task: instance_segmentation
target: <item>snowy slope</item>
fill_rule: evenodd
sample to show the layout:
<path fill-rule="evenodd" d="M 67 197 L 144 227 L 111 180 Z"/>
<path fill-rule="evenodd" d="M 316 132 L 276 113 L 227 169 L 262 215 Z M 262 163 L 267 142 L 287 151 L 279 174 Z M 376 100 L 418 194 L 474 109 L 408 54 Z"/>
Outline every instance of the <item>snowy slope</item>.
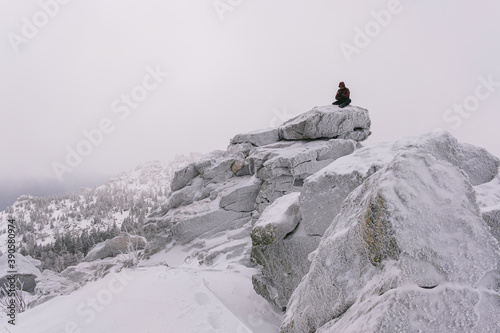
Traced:
<path fill-rule="evenodd" d="M 167 252 L 163 251 L 144 261 L 136 269 L 126 269 L 106 275 L 103 279 L 89 283 L 80 289 L 67 296 L 58 297 L 23 313 L 18 318 L 18 325 L 14 328 L 8 327 L 12 333 L 107 332 L 133 333 L 140 332 L 164 332 L 168 333 L 187 332 L 213 333 L 218 332 L 269 333 L 278 331 L 282 314 L 254 292 L 250 277 L 257 273 L 257 269 L 248 267 L 248 256 L 245 250 L 239 256 L 232 250 L 241 246 L 249 250 L 251 245 L 249 234 L 249 224 L 239 229 L 221 233 L 209 239 L 197 240 L 188 247 L 176 245 Z M 209 265 L 200 264 L 200 258 L 214 252 L 227 253 L 216 257 L 214 262 Z"/>

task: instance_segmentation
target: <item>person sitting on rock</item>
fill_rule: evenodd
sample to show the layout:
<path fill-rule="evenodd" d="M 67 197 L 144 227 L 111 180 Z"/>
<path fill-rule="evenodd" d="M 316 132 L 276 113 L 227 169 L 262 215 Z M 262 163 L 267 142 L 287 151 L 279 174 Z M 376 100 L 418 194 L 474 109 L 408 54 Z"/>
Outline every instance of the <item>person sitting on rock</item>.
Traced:
<path fill-rule="evenodd" d="M 349 105 L 351 102 L 349 89 L 345 87 L 345 83 L 340 81 L 339 85 L 339 89 L 335 97 L 336 101 L 331 104 L 334 105 L 339 105 L 340 108 L 343 108 Z"/>

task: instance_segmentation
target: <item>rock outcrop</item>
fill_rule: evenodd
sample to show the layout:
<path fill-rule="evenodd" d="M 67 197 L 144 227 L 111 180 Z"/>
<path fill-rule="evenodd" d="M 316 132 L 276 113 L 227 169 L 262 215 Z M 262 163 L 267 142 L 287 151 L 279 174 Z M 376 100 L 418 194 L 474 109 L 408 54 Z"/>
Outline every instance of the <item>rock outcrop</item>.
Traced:
<path fill-rule="evenodd" d="M 349 106 L 341 110 L 336 106 L 323 106 L 316 107 L 311 110 L 285 122 L 279 129 L 279 137 L 283 140 L 303 140 L 324 138 L 333 139 L 351 139 L 357 141 L 364 141 L 371 134 L 370 130 L 371 122 L 367 110 L 353 106 Z"/>
<path fill-rule="evenodd" d="M 145 248 L 146 243 L 146 239 L 142 237 L 124 233 L 120 235 L 113 238 L 97 244 L 90 250 L 83 260 L 83 262 L 89 262 L 110 257 L 114 257 L 120 254 L 127 253 L 131 251 L 141 250 Z"/>
<path fill-rule="evenodd" d="M 328 105 L 315 107 L 311 110 L 289 120 L 285 122 L 276 129 L 266 129 L 237 135 L 231 139 L 231 144 L 249 143 L 257 147 L 268 145 L 281 141 L 290 140 L 295 141 L 299 140 L 332 139 L 345 139 L 349 140 L 362 141 L 366 140 L 371 133 L 370 131 L 371 121 L 367 110 L 356 106 L 351 106 L 341 109 L 338 106 Z"/>
<path fill-rule="evenodd" d="M 149 217 L 144 231 L 151 243 L 159 244 L 161 240 L 172 239 L 178 243 L 186 244 L 195 241 L 201 237 L 210 237 L 221 231 L 239 227 L 251 221 L 256 221 L 264 209 L 282 196 L 301 190 L 304 179 L 318 171 L 340 157 L 350 154 L 358 148 L 356 140 L 346 139 L 347 135 L 339 135 L 345 132 L 362 132 L 361 128 L 369 132 L 370 121 L 366 110 L 355 107 L 343 110 L 335 106 L 328 106 L 314 109 L 306 113 L 296 122 L 290 121 L 277 129 L 271 129 L 236 135 L 226 151 L 215 151 L 203 157 L 200 161 L 191 164 L 176 172 L 171 183 L 172 192 L 163 206 Z M 289 134 L 302 126 L 306 130 L 301 137 L 293 138 Z M 329 132 L 325 132 L 326 127 L 330 127 Z M 314 134 L 315 129 L 320 132 Z M 154 251 L 158 251 L 156 245 Z"/>
<path fill-rule="evenodd" d="M 310 269 L 291 297 L 282 326 L 282 332 L 336 332 L 349 330 L 363 332 L 391 332 L 424 330 L 428 332 L 458 331 L 477 332 L 494 332 L 500 330 L 500 323 L 495 320 L 483 320 L 483 316 L 489 318 L 500 315 L 497 293 L 485 286 L 488 275 L 498 271 L 497 263 L 500 256 L 499 247 L 479 213 L 473 188 L 466 174 L 455 166 L 416 147 L 397 154 L 388 165 L 376 172 L 348 195 L 334 221 L 326 231 L 314 256 Z"/>
<path fill-rule="evenodd" d="M 479 332 L 500 330 L 495 318 L 500 314 L 498 302 L 500 287 L 500 251 L 495 232 L 498 225 L 497 206 L 481 201 L 481 190 L 488 186 L 497 188 L 495 181 L 500 161 L 484 149 L 459 142 L 447 132 L 438 130 L 428 134 L 363 148 L 360 143 L 371 134 L 368 111 L 357 107 L 324 106 L 316 108 L 284 123 L 278 128 L 236 135 L 226 150 L 213 152 L 176 173 L 167 202 L 149 217 L 144 229 L 149 241 L 146 252 L 153 254 L 176 243 L 195 250 L 185 261 L 211 266 L 222 256 L 228 258 L 247 253 L 260 272 L 252 277 L 254 290 L 270 302 L 286 311 L 281 332 L 333 332 L 464 331 Z M 243 240 L 251 236 L 251 247 Z M 216 240 L 227 240 L 217 246 Z"/>

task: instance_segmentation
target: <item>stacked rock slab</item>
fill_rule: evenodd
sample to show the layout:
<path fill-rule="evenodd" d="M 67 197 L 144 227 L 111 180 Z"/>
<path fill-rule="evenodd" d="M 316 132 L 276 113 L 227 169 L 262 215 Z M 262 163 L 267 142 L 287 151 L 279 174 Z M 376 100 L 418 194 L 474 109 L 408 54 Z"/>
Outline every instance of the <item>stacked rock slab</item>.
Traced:
<path fill-rule="evenodd" d="M 416 147 L 397 154 L 386 167 L 381 168 L 348 195 L 334 221 L 326 231 L 314 256 L 310 269 L 291 297 L 282 325 L 282 332 L 418 332 L 500 332 L 500 322 L 494 319 L 500 315 L 499 295 L 490 284 L 488 276 L 496 272 L 500 250 L 488 227 L 481 217 L 476 202 L 474 190 L 466 173 L 447 161 L 435 157 Z"/>
<path fill-rule="evenodd" d="M 176 172 L 171 183 L 171 193 L 162 207 L 149 216 L 144 227 L 144 231 L 149 243 L 146 247 L 148 254 L 158 252 L 158 246 L 172 240 L 178 243 L 187 244 L 201 238 L 210 237 L 222 231 L 242 226 L 251 221 L 256 221 L 265 208 L 281 197 L 294 192 L 300 192 L 304 179 L 341 157 L 353 153 L 359 146 L 358 141 L 364 140 L 369 134 L 370 119 L 367 110 L 356 107 L 349 107 L 342 110 L 335 105 L 315 108 L 288 122 L 277 128 L 236 135 L 232 140 L 226 151 L 216 151 Z M 282 250 L 282 239 L 276 239 L 274 244 L 267 244 L 263 252 L 272 257 Z M 314 240 L 314 246 L 308 238 L 302 255 L 308 266 L 307 252 L 317 246 L 317 237 L 308 237 Z M 291 133 L 299 133 L 301 128 L 305 131 L 300 135 L 294 138 Z"/>

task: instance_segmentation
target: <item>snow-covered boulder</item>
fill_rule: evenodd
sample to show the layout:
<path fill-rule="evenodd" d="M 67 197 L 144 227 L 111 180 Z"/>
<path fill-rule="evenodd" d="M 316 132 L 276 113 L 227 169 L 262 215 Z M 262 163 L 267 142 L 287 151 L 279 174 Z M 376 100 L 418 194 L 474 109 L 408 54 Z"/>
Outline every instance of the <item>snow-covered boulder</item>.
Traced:
<path fill-rule="evenodd" d="M 239 134 L 233 137 L 230 142 L 233 144 L 245 143 L 249 143 L 255 146 L 262 146 L 278 142 L 280 140 L 278 128 L 274 129 L 265 129 L 254 131 L 249 133 Z"/>
<path fill-rule="evenodd" d="M 303 221 L 306 232 L 311 235 L 322 235 L 330 225 L 333 219 L 338 213 L 342 203 L 349 193 L 378 170 L 388 164 L 398 152 L 416 149 L 422 152 L 431 154 L 438 159 L 449 162 L 459 168 L 467 174 L 472 185 L 486 183 L 493 179 L 498 171 L 499 160 L 484 149 L 467 144 L 458 142 L 451 134 L 442 130 L 436 130 L 430 133 L 421 136 L 404 138 L 393 143 L 381 143 L 360 149 L 352 154 L 338 159 L 319 172 L 305 180 L 301 197 L 301 210 L 303 214 Z"/>
<path fill-rule="evenodd" d="M 122 233 L 122 234 L 113 238 L 97 244 L 89 251 L 83 260 L 84 262 L 88 262 L 109 257 L 114 257 L 118 255 L 123 253 L 127 253 L 131 251 L 141 250 L 145 248 L 146 243 L 146 239 L 144 237 Z"/>
<path fill-rule="evenodd" d="M 43 303 L 57 296 L 70 294 L 73 291 L 79 288 L 79 284 L 72 281 L 70 279 L 50 270 L 44 270 L 40 276 L 38 276 L 36 280 L 37 284 L 35 288 L 35 294 L 37 295 L 37 299 L 32 303 L 30 303 L 30 307 L 33 307 Z"/>
<path fill-rule="evenodd" d="M 68 279 L 79 286 L 83 285 L 90 281 L 95 281 L 112 271 L 113 267 L 118 266 L 123 266 L 123 261 L 125 261 L 125 258 L 119 256 L 117 257 L 108 257 L 101 260 L 94 261 L 90 262 L 82 262 L 75 266 L 68 267 L 60 273 L 60 276 Z"/>
<path fill-rule="evenodd" d="M 154 237 L 150 240 L 149 240 L 144 249 L 144 254 L 147 258 L 159 252 L 165 248 L 172 240 L 171 236 L 163 235 L 159 234 Z"/>
<path fill-rule="evenodd" d="M 29 255 L 27 256 L 24 257 L 24 258 L 29 261 L 32 265 L 40 269 L 42 265 L 42 262 L 39 260 L 34 258 Z"/>
<path fill-rule="evenodd" d="M 473 188 L 465 173 L 455 166 L 415 147 L 397 154 L 392 161 L 365 181 L 346 198 L 339 213 L 324 235 L 318 248 L 314 253 L 310 269 L 291 297 L 282 325 L 282 332 L 400 332 L 498 332 L 500 324 L 496 319 L 500 315 L 499 294 L 491 289 L 488 276 L 497 272 L 497 264 L 500 254 L 499 246 L 480 215 Z"/>
<path fill-rule="evenodd" d="M 198 170 L 196 169 L 196 165 L 195 163 L 191 163 L 185 167 L 175 172 L 172 180 L 170 184 L 171 190 L 174 192 L 186 186 L 193 179 L 199 174 Z"/>
<path fill-rule="evenodd" d="M 268 245 L 283 239 L 288 234 L 296 228 L 300 220 L 299 202 L 298 201 L 300 193 L 299 192 L 295 192 L 286 195 L 278 199 L 272 204 L 265 209 L 255 224 L 251 232 L 252 242 L 254 246 L 261 245 Z"/>
<path fill-rule="evenodd" d="M 18 273 L 15 274 L 18 288 L 22 284 L 22 290 L 31 293 L 33 293 L 37 284 L 36 280 L 41 274 L 40 270 L 33 264 L 33 258 L 28 259 L 21 254 L 16 252 L 15 257 L 15 266 L 10 268 L 8 255 L 6 254 L 0 257 L 0 286 L 4 286 L 4 284 L 8 282 L 8 277 L 13 276 L 7 272 L 14 270 Z"/>
<path fill-rule="evenodd" d="M 274 203 L 267 207 L 256 222 L 251 232 L 252 244 L 251 259 L 261 266 L 261 274 L 253 275 L 252 280 L 255 291 L 270 302 L 282 308 L 286 306 L 291 295 L 304 275 L 308 272 L 310 264 L 307 258 L 309 254 L 317 248 L 320 238 L 305 235 L 301 230 L 297 230 L 300 221 L 299 198 L 300 193 L 294 192 L 277 199 Z"/>
<path fill-rule="evenodd" d="M 280 139 L 285 140 L 302 140 L 317 139 L 321 138 L 326 139 L 351 139 L 357 141 L 362 141 L 368 138 L 371 133 L 370 131 L 371 121 L 367 110 L 356 106 L 349 106 L 342 109 L 337 106 L 330 105 L 315 107 L 310 111 L 304 113 L 283 123 L 279 128 Z"/>
<path fill-rule="evenodd" d="M 261 273 L 252 276 L 252 283 L 256 292 L 271 303 L 283 309 L 286 308 L 288 302 L 292 294 L 299 284 L 302 278 L 309 270 L 311 263 L 308 259 L 308 255 L 312 252 L 317 249 L 321 238 L 316 236 L 301 235 L 293 235 L 282 240 L 268 245 L 258 245 L 252 247 L 252 260 L 260 265 Z"/>

